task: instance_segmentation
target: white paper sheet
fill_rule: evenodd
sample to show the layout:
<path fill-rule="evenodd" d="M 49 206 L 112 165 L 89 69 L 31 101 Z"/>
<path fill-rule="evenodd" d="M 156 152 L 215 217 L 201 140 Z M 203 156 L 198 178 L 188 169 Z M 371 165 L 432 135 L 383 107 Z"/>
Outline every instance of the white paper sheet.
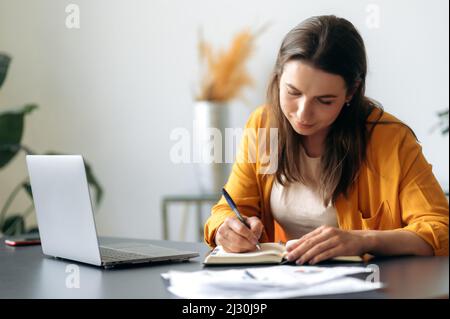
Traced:
<path fill-rule="evenodd" d="M 185 272 L 171 271 L 161 275 L 170 281 L 169 291 L 178 296 L 184 298 L 286 298 L 302 296 L 358 292 L 382 288 L 382 283 L 363 280 L 344 276 L 360 273 L 370 273 L 373 269 L 361 267 L 327 267 L 305 266 L 293 266 L 284 265 L 278 266 L 223 270 L 219 271 L 205 270 L 194 272 Z"/>

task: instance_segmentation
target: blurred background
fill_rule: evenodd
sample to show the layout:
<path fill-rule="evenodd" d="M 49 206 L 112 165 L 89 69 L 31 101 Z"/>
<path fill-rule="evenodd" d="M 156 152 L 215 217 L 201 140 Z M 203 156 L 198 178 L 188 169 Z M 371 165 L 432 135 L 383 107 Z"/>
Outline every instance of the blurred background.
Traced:
<path fill-rule="evenodd" d="M 162 204 L 164 200 L 194 198 L 203 192 L 193 163 L 173 163 L 169 153 L 176 142 L 169 137 L 176 128 L 184 128 L 191 132 L 195 115 L 194 108 L 201 71 L 198 50 L 200 28 L 205 39 L 215 48 L 227 48 L 237 34 L 246 28 L 257 30 L 267 26 L 254 41 L 254 48 L 246 63 L 247 70 L 254 83 L 243 91 L 244 99 L 232 99 L 227 102 L 229 127 L 242 127 L 252 110 L 264 103 L 266 85 L 282 39 L 286 33 L 304 19 L 314 15 L 333 14 L 349 19 L 363 35 L 368 55 L 369 69 L 367 81 L 367 95 L 381 102 L 385 109 L 411 126 L 422 144 L 424 152 L 443 188 L 447 191 L 449 182 L 449 134 L 442 134 L 438 114 L 449 107 L 449 2 L 445 0 L 419 0 L 373 1 L 350 0 L 334 1 L 319 0 L 313 1 L 285 0 L 274 1 L 142 0 L 113 1 L 109 0 L 54 1 L 0 0 L 0 52 L 8 54 L 11 58 L 8 74 L 0 91 L 0 113 L 32 103 L 39 107 L 25 117 L 23 143 L 39 153 L 53 150 L 68 154 L 82 154 L 89 163 L 104 192 L 102 200 L 95 213 L 99 234 L 105 236 L 156 239 L 163 238 Z M 207 218 L 210 206 L 207 202 L 201 209 L 201 216 L 196 215 L 199 209 L 176 200 L 167 207 L 170 239 L 192 241 L 198 240 L 198 223 Z M 6 165 L 0 169 L 0 208 L 4 205 L 16 185 L 27 176 L 24 153 L 20 152 Z M 8 209 L 7 215 L 25 211 L 30 203 L 29 195 L 24 191 L 19 193 Z M 68 28 L 67 17 L 75 11 L 65 11 L 73 3 L 79 10 L 79 28 Z M 36 226 L 35 214 L 28 214 L 25 220 L 26 230 Z"/>

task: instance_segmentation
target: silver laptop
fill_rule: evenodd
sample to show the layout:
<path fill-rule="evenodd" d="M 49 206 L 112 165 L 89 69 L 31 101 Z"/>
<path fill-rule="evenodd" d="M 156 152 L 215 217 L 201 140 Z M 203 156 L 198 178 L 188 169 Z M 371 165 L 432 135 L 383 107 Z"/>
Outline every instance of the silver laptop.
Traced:
<path fill-rule="evenodd" d="M 26 158 L 37 218 L 43 253 L 50 256 L 78 261 L 107 268 L 122 264 L 168 261 L 182 261 L 199 256 L 198 252 L 184 251 L 142 243 L 130 243 L 126 242 L 105 246 L 100 246 L 98 240 L 90 195 L 83 158 L 79 155 L 28 155 Z"/>

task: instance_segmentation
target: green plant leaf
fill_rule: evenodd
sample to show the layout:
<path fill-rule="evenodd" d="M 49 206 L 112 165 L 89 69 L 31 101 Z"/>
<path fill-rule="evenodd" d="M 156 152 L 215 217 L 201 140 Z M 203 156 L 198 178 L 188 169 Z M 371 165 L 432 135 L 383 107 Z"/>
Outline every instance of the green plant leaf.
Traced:
<path fill-rule="evenodd" d="M 25 231 L 25 223 L 23 217 L 19 215 L 15 215 L 7 217 L 5 221 L 1 227 L 2 232 L 4 235 L 11 236 L 23 234 Z"/>
<path fill-rule="evenodd" d="M 29 104 L 24 106 L 18 110 L 12 111 L 8 111 L 0 113 L 0 169 L 7 165 L 11 161 L 21 148 L 21 145 L 20 145 L 23 134 L 24 122 L 24 116 L 32 111 L 38 107 L 34 104 Z"/>
<path fill-rule="evenodd" d="M 95 200 L 96 206 L 100 204 L 103 197 L 103 189 L 94 174 L 90 164 L 85 160 L 84 161 L 85 167 L 87 180 L 90 186 L 94 188 L 95 194 Z M 63 154 L 52 151 L 46 153 L 46 155 L 65 155 Z"/>
<path fill-rule="evenodd" d="M 448 134 L 449 130 L 449 109 L 447 109 L 437 113 L 440 119 L 440 123 L 439 124 L 441 127 L 441 134 L 444 135 Z"/>
<path fill-rule="evenodd" d="M 26 230 L 26 234 L 35 235 L 39 235 L 39 231 L 38 227 L 34 226 L 36 227 L 32 227 Z"/>
<path fill-rule="evenodd" d="M 440 111 L 437 113 L 439 117 L 448 117 L 449 113 L 449 112 L 448 108 L 447 110 Z"/>
<path fill-rule="evenodd" d="M 101 186 L 95 176 L 92 170 L 90 165 L 85 161 L 86 173 L 88 183 L 94 188 L 96 194 L 95 199 L 96 204 L 99 205 L 102 199 L 103 195 L 103 190 Z"/>
<path fill-rule="evenodd" d="M 28 195 L 29 195 L 32 200 L 33 198 L 31 186 L 29 182 L 24 182 L 22 185 L 23 188 Z"/>
<path fill-rule="evenodd" d="M 9 56 L 3 53 L 0 53 L 0 89 L 6 77 L 8 69 L 11 59 Z"/>

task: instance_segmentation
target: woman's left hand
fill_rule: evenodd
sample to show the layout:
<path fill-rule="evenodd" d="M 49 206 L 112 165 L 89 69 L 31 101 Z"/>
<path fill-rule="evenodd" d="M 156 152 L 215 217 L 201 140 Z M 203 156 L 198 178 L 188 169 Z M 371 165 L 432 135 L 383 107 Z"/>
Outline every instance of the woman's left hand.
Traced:
<path fill-rule="evenodd" d="M 310 264 L 315 264 L 321 261 L 338 256 L 346 256 L 361 255 L 365 253 L 365 238 L 360 232 L 346 231 L 335 227 L 327 226 L 321 226 L 295 241 L 290 241 L 286 246 L 288 253 L 286 258 L 290 261 L 296 261 L 297 264 L 303 264 L 307 262 Z"/>

